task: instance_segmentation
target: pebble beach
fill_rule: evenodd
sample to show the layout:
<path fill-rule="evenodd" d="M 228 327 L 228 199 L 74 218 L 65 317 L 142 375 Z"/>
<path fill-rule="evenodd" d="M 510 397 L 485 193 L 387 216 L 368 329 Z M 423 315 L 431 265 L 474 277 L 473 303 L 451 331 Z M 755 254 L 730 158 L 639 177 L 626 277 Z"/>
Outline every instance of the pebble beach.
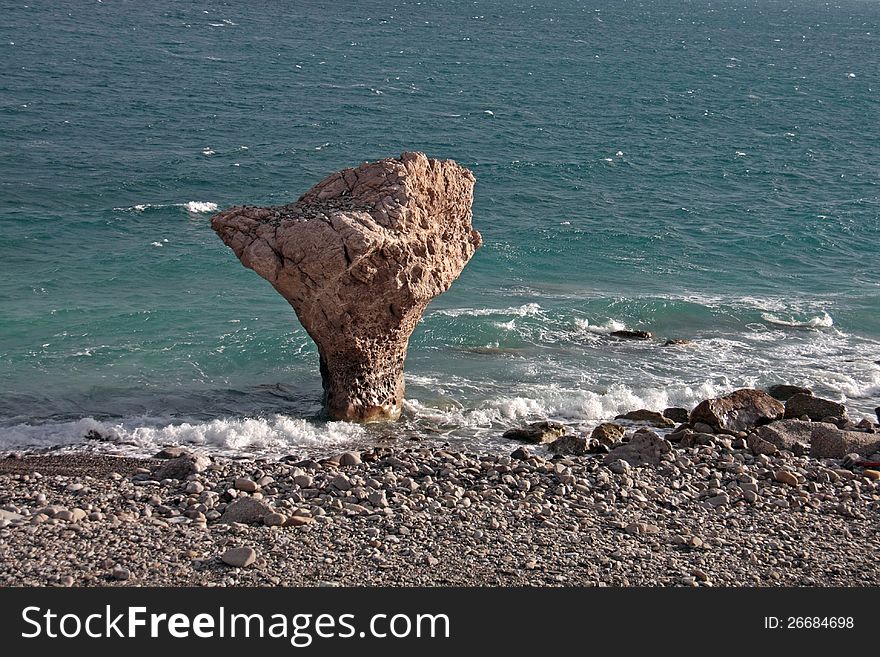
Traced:
<path fill-rule="evenodd" d="M 344 453 L 320 460 L 229 460 L 169 447 L 148 460 L 82 453 L 11 455 L 0 462 L 0 585 L 9 586 L 868 586 L 880 577 L 877 546 L 880 472 L 858 464 L 857 455 L 820 459 L 797 447 L 778 449 L 746 432 L 703 433 L 685 423 L 668 432 L 623 419 L 621 437 L 604 448 L 594 439 L 583 439 L 581 453 L 552 453 L 573 442 L 547 444 L 541 434 L 554 431 L 554 423 L 533 424 L 533 443 L 506 454 L 457 452 L 440 447 L 402 444 Z M 860 430 L 872 441 L 878 426 L 863 419 Z M 633 451 L 636 444 L 651 444 L 651 457 Z"/>

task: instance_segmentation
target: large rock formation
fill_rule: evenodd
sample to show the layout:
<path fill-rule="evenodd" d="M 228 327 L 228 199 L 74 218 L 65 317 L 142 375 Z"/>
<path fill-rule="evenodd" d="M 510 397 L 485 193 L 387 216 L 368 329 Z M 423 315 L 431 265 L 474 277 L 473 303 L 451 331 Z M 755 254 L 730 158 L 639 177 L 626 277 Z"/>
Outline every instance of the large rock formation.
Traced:
<path fill-rule="evenodd" d="M 703 423 L 709 425 L 715 432 L 727 432 L 748 431 L 756 427 L 782 418 L 785 410 L 784 406 L 765 392 L 751 389 L 740 389 L 722 397 L 705 400 L 695 407 L 690 414 L 690 424 Z"/>
<path fill-rule="evenodd" d="M 799 418 L 805 415 L 814 421 L 820 421 L 826 417 L 847 418 L 847 410 L 844 404 L 814 396 L 810 394 L 795 394 L 788 399 L 785 404 L 785 418 Z"/>
<path fill-rule="evenodd" d="M 821 423 L 814 423 L 811 439 L 811 449 L 810 454 L 815 458 L 835 458 L 840 459 L 851 453 L 855 453 L 862 457 L 866 457 L 880 451 L 880 434 L 852 431 L 840 430 L 832 425 Z"/>
<path fill-rule="evenodd" d="M 474 175 L 451 160 L 430 159 L 422 153 L 405 153 L 398 159 L 390 158 L 340 171 L 324 179 L 293 204 L 269 208 L 236 206 L 212 217 L 213 228 L 245 266 L 267 279 L 293 307 L 302 324 L 318 346 L 326 412 L 333 420 L 366 421 L 399 418 L 404 394 L 404 365 L 409 337 L 431 299 L 448 289 L 482 242 L 480 234 L 471 225 Z"/>

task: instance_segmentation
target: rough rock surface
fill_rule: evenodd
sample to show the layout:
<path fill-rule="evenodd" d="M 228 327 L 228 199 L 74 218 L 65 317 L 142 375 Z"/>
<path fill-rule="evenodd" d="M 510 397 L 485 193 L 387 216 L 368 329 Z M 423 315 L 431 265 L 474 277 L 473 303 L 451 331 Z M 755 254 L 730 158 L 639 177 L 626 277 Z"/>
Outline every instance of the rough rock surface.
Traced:
<path fill-rule="evenodd" d="M 653 336 L 649 331 L 639 330 L 618 330 L 611 332 L 610 335 L 617 338 L 637 340 L 647 340 Z"/>
<path fill-rule="evenodd" d="M 656 433 L 649 430 L 640 430 L 635 433 L 630 441 L 615 448 L 603 458 L 606 465 L 618 460 L 623 460 L 632 466 L 647 465 L 659 465 L 664 455 L 672 451 L 672 445 Z"/>
<path fill-rule="evenodd" d="M 684 423 L 688 421 L 689 417 L 689 412 L 687 409 L 679 407 L 668 407 L 662 412 L 663 416 L 675 422 Z"/>
<path fill-rule="evenodd" d="M 664 417 L 662 413 L 645 409 L 638 409 L 640 410 L 631 411 L 621 415 L 617 415 L 615 419 L 619 419 L 646 423 L 659 428 L 670 428 L 675 426 L 675 422 L 668 418 Z"/>
<path fill-rule="evenodd" d="M 266 503 L 251 497 L 240 497 L 227 506 L 219 521 L 227 524 L 235 522 L 245 524 L 253 524 L 262 522 L 266 516 L 274 512 L 272 508 Z"/>
<path fill-rule="evenodd" d="M 786 401 L 785 406 L 785 418 L 799 418 L 805 415 L 810 417 L 811 420 L 818 421 L 828 417 L 833 417 L 845 419 L 847 415 L 846 407 L 840 403 L 806 394 L 795 394 Z"/>
<path fill-rule="evenodd" d="M 789 419 L 775 422 L 756 428 L 755 433 L 762 439 L 781 449 L 793 451 L 796 444 L 805 444 L 809 445 L 813 430 L 819 425 L 813 422 Z M 832 425 L 828 424 L 828 428 L 837 429 Z"/>
<path fill-rule="evenodd" d="M 564 435 L 548 445 L 548 450 L 553 453 L 567 455 L 573 455 L 580 456 L 588 453 L 590 445 L 588 439 L 582 436 L 568 435 Z"/>
<path fill-rule="evenodd" d="M 409 337 L 431 299 L 447 290 L 483 241 L 471 224 L 474 175 L 451 160 L 430 159 L 422 153 L 403 153 L 399 159 L 390 158 L 339 171 L 324 179 L 293 204 L 268 208 L 236 206 L 212 217 L 212 227 L 246 267 L 268 280 L 293 307 L 302 324 L 318 346 L 326 412 L 333 419 L 356 421 L 395 419 L 400 415 L 404 392 L 404 365 Z"/>
<path fill-rule="evenodd" d="M 507 430 L 503 435 L 503 439 L 514 440 L 518 440 L 530 443 L 537 444 L 550 443 L 563 436 L 566 432 L 566 427 L 560 423 L 549 421 L 540 421 L 528 425 L 522 428 L 515 428 Z"/>
<path fill-rule="evenodd" d="M 599 425 L 594 428 L 590 437 L 600 443 L 610 447 L 621 440 L 625 434 L 625 428 L 618 424 L 606 422 Z"/>
<path fill-rule="evenodd" d="M 237 547 L 226 550 L 221 556 L 221 560 L 226 564 L 235 567 L 247 567 L 255 562 L 257 555 L 255 549 L 248 547 Z"/>
<path fill-rule="evenodd" d="M 812 432 L 810 454 L 815 458 L 842 458 L 848 454 L 855 453 L 865 457 L 880 451 L 880 434 L 841 430 L 827 424 L 816 423 Z"/>
<path fill-rule="evenodd" d="M 785 402 L 793 396 L 797 394 L 804 394 L 810 396 L 813 394 L 811 390 L 807 388 L 799 386 L 786 384 L 776 384 L 767 388 L 767 392 L 777 400 Z"/>
<path fill-rule="evenodd" d="M 172 479 L 185 480 L 189 475 L 199 473 L 203 471 L 209 466 L 211 462 L 209 458 L 203 455 L 185 455 L 178 457 L 169 459 L 154 470 L 154 477 L 159 480 L 166 479 Z"/>
<path fill-rule="evenodd" d="M 691 411 L 690 424 L 703 423 L 718 431 L 747 431 L 759 426 L 782 418 L 786 408 L 782 404 L 763 391 L 751 389 L 741 389 L 722 397 L 704 400 Z"/>
<path fill-rule="evenodd" d="M 750 433 L 747 437 L 746 442 L 748 447 L 754 455 L 775 455 L 779 452 L 779 448 L 774 444 L 764 439 L 756 433 Z"/>

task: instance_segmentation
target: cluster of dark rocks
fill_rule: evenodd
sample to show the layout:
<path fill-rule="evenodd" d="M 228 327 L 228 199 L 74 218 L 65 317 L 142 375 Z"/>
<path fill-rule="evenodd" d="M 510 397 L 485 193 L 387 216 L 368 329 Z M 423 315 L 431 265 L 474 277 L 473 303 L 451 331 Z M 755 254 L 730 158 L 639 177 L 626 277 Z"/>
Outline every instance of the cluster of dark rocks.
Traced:
<path fill-rule="evenodd" d="M 535 444 L 545 444 L 551 453 L 572 455 L 605 454 L 608 461 L 621 452 L 632 453 L 643 448 L 653 452 L 658 444 L 677 444 L 683 447 L 711 444 L 719 436 L 728 436 L 734 445 L 739 445 L 755 454 L 774 455 L 782 451 L 818 458 L 849 459 L 853 464 L 880 460 L 880 427 L 867 417 L 857 421 L 850 419 L 845 404 L 815 396 L 811 390 L 796 386 L 779 384 L 766 390 L 742 389 L 721 397 L 704 400 L 691 410 L 674 407 L 658 411 L 639 409 L 618 415 L 615 422 L 605 422 L 595 427 L 589 435 L 573 433 L 564 424 L 545 420 L 505 431 L 503 438 Z M 627 427 L 633 425 L 641 427 L 631 435 L 627 435 Z M 646 427 L 663 430 L 662 436 Z M 880 407 L 877 412 L 880 423 Z"/>

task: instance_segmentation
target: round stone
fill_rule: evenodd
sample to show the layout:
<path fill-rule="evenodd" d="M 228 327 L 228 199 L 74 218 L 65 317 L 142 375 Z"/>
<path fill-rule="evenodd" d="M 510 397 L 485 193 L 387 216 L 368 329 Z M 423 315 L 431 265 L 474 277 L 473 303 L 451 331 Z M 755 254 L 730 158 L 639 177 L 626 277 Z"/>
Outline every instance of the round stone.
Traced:
<path fill-rule="evenodd" d="M 255 492 L 259 489 L 259 485 L 254 481 L 250 479 L 246 478 L 239 478 L 235 480 L 234 487 L 238 490 L 245 492 L 251 493 Z"/>
<path fill-rule="evenodd" d="M 264 525 L 272 527 L 273 526 L 282 526 L 287 519 L 285 515 L 277 512 L 272 512 L 263 517 L 263 521 Z"/>
<path fill-rule="evenodd" d="M 338 457 L 340 466 L 347 466 L 360 464 L 362 462 L 361 455 L 356 452 L 345 452 Z"/>

